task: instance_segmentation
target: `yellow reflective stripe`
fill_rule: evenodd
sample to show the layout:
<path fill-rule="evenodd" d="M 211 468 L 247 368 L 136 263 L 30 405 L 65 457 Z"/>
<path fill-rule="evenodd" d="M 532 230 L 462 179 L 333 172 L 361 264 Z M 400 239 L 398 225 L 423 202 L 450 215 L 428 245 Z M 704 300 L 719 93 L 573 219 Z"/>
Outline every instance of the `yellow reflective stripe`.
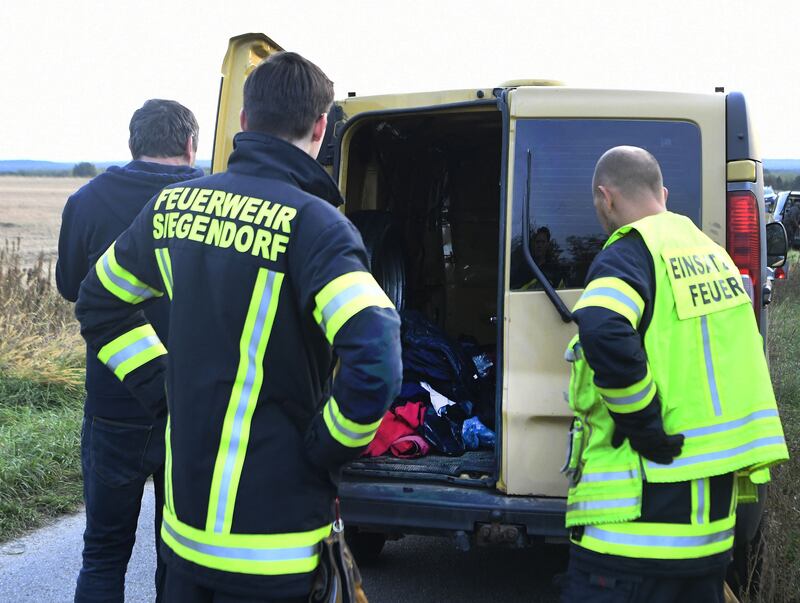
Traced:
<path fill-rule="evenodd" d="M 168 352 L 161 342 L 150 324 L 146 324 L 131 330 L 116 338 L 101 348 L 97 356 L 100 361 L 104 364 L 116 375 L 119 380 L 123 380 L 129 373 L 156 358 Z"/>
<path fill-rule="evenodd" d="M 169 298 L 172 299 L 173 295 L 173 282 L 171 260 L 169 250 L 168 248 L 157 248 L 155 251 L 155 255 L 162 278 L 165 290 Z"/>
<path fill-rule="evenodd" d="M 393 308 L 393 305 L 370 273 L 359 271 L 345 274 L 334 279 L 325 286 L 315 297 L 315 307 L 313 313 L 315 319 L 320 326 L 329 342 L 333 343 L 336 334 L 347 321 L 363 309 L 370 307 Z"/>
<path fill-rule="evenodd" d="M 374 437 L 383 418 L 368 424 L 361 424 L 346 418 L 341 412 L 335 399 L 331 397 L 323 410 L 323 417 L 326 425 L 332 437 L 341 444 L 347 447 L 359 447 L 368 445 Z"/>
<path fill-rule="evenodd" d="M 147 299 L 163 296 L 162 292 L 149 286 L 140 280 L 133 274 L 118 264 L 115 255 L 115 243 L 112 244 L 100 258 L 95 265 L 95 270 L 101 283 L 111 293 L 123 301 L 132 304 L 137 304 Z"/>
<path fill-rule="evenodd" d="M 206 530 L 221 533 L 230 532 L 237 491 L 249 439 L 251 419 L 257 404 L 263 381 L 263 360 L 274 322 L 284 275 L 262 268 L 258 272 L 240 341 L 238 370 L 229 400 L 223 425 L 221 438 L 213 473 L 206 524 Z"/>
<path fill-rule="evenodd" d="M 197 529 L 179 521 L 169 509 L 165 507 L 161 532 L 164 541 L 178 556 L 202 566 L 223 571 L 259 575 L 281 575 L 313 572 L 319 561 L 319 543 L 330 534 L 331 528 L 329 524 L 317 529 L 304 532 L 277 534 L 219 534 Z"/>
<path fill-rule="evenodd" d="M 175 513 L 175 508 L 173 496 L 172 475 L 172 463 L 171 440 L 171 419 L 168 415 L 165 436 L 165 469 L 164 473 L 165 485 L 165 505 L 171 512 Z"/>
<path fill-rule="evenodd" d="M 614 277 L 602 277 L 593 280 L 587 285 L 583 293 L 574 307 L 572 312 L 588 307 L 599 307 L 607 309 L 623 316 L 636 328 L 644 311 L 644 301 L 636 291 L 621 279 Z"/>
<path fill-rule="evenodd" d="M 640 522 L 629 522 L 586 526 L 582 538 L 576 544 L 599 553 L 619 555 L 629 557 L 664 559 L 680 559 L 699 558 L 724 552 L 732 548 L 735 519 L 735 514 L 724 519 L 700 525 L 696 524 L 671 524 Z"/>
<path fill-rule="evenodd" d="M 639 411 L 647 407 L 655 396 L 657 389 L 648 364 L 645 377 L 633 384 L 623 388 L 602 388 L 598 386 L 597 389 L 601 395 L 610 411 L 625 414 Z"/>

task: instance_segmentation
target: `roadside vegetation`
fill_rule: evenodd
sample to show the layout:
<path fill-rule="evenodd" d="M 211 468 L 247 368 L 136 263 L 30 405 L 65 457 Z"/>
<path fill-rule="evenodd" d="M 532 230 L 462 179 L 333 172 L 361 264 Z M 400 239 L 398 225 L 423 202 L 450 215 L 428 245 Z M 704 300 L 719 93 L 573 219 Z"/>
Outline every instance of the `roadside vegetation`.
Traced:
<path fill-rule="evenodd" d="M 792 253 L 788 279 L 776 283 L 774 300 L 770 309 L 769 338 L 768 342 L 771 373 L 790 453 L 790 460 L 772 471 L 772 478 L 767 500 L 767 507 L 762 526 L 762 539 L 759 545 L 757 560 L 751 573 L 753 588 L 747 601 L 754 603 L 797 603 L 800 590 L 800 290 L 800 256 Z"/>
<path fill-rule="evenodd" d="M 81 426 L 84 364 L 81 341 L 70 304 L 60 298 L 52 281 L 52 268 L 40 257 L 33 267 L 24 267 L 21 262 L 20 245 L 18 241 L 0 247 L 0 542 L 40 524 L 49 518 L 76 509 L 81 501 L 81 478 L 79 444 Z"/>

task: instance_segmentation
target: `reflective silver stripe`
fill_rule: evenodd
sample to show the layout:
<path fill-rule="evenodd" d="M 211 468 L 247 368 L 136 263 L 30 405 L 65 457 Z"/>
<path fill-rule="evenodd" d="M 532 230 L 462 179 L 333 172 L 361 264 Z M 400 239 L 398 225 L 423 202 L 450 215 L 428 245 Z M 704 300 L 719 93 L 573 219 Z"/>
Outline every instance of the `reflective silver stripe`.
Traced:
<path fill-rule="evenodd" d="M 601 472 L 583 475 L 580 481 L 583 482 L 600 482 L 620 480 L 633 479 L 637 478 L 639 474 L 637 470 L 629 470 L 627 471 Z"/>
<path fill-rule="evenodd" d="M 734 529 L 732 528 L 713 534 L 696 536 L 663 536 L 619 533 L 610 531 L 594 526 L 586 526 L 584 534 L 595 539 L 614 544 L 650 547 L 664 547 L 679 548 L 698 547 L 723 541 L 733 536 Z"/>
<path fill-rule="evenodd" d="M 581 299 L 586 299 L 595 296 L 603 296 L 612 298 L 622 303 L 634 311 L 638 319 L 641 318 L 641 312 L 637 304 L 628 296 L 616 289 L 609 287 L 599 287 L 585 292 L 581 297 Z"/>
<path fill-rule="evenodd" d="M 696 479 L 697 487 L 697 523 L 702 524 L 704 523 L 705 491 L 705 483 L 704 479 Z"/>
<path fill-rule="evenodd" d="M 602 394 L 602 397 L 608 402 L 617 405 L 624 405 L 637 403 L 645 399 L 650 393 L 654 385 L 652 377 L 644 389 L 637 393 L 632 395 L 619 397 L 610 396 L 606 394 Z"/>
<path fill-rule="evenodd" d="M 690 457 L 678 458 L 674 459 L 670 465 L 663 465 L 650 461 L 646 461 L 648 467 L 661 470 L 678 468 L 710 461 L 714 461 L 733 457 L 739 454 L 758 448 L 774 445 L 781 445 L 785 444 L 784 438 L 779 436 L 772 437 L 764 437 L 730 449 L 702 454 Z"/>
<path fill-rule="evenodd" d="M 197 552 L 220 558 L 254 561 L 287 561 L 308 559 L 314 557 L 318 552 L 318 545 L 301 547 L 266 549 L 257 549 L 233 547 L 227 547 L 197 542 L 179 534 L 164 520 L 163 527 L 178 543 Z"/>
<path fill-rule="evenodd" d="M 155 292 L 149 288 L 140 288 L 133 285 L 131 283 L 115 274 L 110 267 L 108 255 L 104 254 L 102 258 L 102 265 L 107 277 L 117 286 L 134 296 L 144 300 L 155 297 Z"/>
<path fill-rule="evenodd" d="M 615 499 L 591 501 L 582 501 L 569 504 L 567 508 L 567 512 L 574 511 L 587 511 L 636 506 L 639 504 L 640 500 L 634 497 L 634 498 Z"/>
<path fill-rule="evenodd" d="M 349 438 L 355 440 L 359 440 L 368 437 L 377 432 L 378 428 L 364 432 L 356 432 L 349 429 L 342 425 L 337 419 L 333 411 L 332 404 L 330 401 L 326 405 L 326 410 L 331 421 L 335 427 L 340 433 Z"/>
<path fill-rule="evenodd" d="M 321 311 L 322 316 L 321 327 L 327 333 L 327 323 L 340 308 L 350 301 L 363 294 L 367 294 L 375 289 L 373 286 L 363 283 L 356 283 L 334 296 Z"/>
<path fill-rule="evenodd" d="M 758 411 L 752 413 L 743 418 L 711 426 L 686 430 L 680 432 L 686 437 L 698 437 L 733 430 L 748 424 L 754 421 L 766 418 L 777 418 L 779 414 L 777 409 L 766 409 Z"/>
<path fill-rule="evenodd" d="M 152 347 L 158 346 L 162 343 L 156 335 L 149 335 L 130 344 L 109 358 L 105 365 L 113 372 L 124 362 L 132 358 L 141 352 Z"/>
<path fill-rule="evenodd" d="M 721 416 L 722 412 L 715 375 L 710 345 L 710 339 L 707 321 L 707 315 L 701 316 L 701 327 L 704 353 L 707 376 L 714 412 L 716 416 Z"/>
<path fill-rule="evenodd" d="M 163 267 L 164 275 L 167 280 L 167 285 L 171 291 L 173 287 L 173 280 L 171 263 L 169 257 L 166 252 L 166 248 L 159 248 L 155 250 L 159 255 Z"/>
<path fill-rule="evenodd" d="M 233 469 L 240 443 L 242 423 L 255 380 L 257 351 L 261 339 L 264 334 L 264 327 L 273 292 L 275 273 L 269 270 L 247 349 L 247 366 L 245 378 L 237 404 L 231 435 L 220 485 L 220 490 L 214 532 L 222 532 L 227 507 Z"/>

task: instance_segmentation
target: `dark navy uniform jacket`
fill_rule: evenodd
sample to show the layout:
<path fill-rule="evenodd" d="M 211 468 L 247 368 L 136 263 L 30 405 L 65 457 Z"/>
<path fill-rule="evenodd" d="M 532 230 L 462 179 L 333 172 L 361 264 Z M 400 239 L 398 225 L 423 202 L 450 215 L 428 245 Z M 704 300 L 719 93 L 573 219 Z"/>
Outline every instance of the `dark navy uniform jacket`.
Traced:
<path fill-rule="evenodd" d="M 316 161 L 289 143 L 262 133 L 238 133 L 227 172 L 168 187 L 149 203 L 130 228 L 107 251 L 81 286 L 77 307 L 83 334 L 98 356 L 154 415 L 163 412 L 165 393 L 169 412 L 163 537 L 165 558 L 172 568 L 209 585 L 250 596 L 287 597 L 306 595 L 318 560 L 318 543 L 329 533 L 335 487 L 329 476 L 369 444 L 387 407 L 399 391 L 401 376 L 399 317 L 369 272 L 367 257 L 358 230 L 334 207 L 342 202 L 334 182 Z M 170 333 L 162 342 L 140 310 L 162 298 L 170 299 Z M 336 357 L 340 362 L 335 380 L 330 383 Z"/>
<path fill-rule="evenodd" d="M 149 200 L 164 187 L 171 184 L 203 176 L 202 170 L 186 166 L 174 166 L 135 160 L 122 167 L 112 166 L 70 196 L 63 211 L 58 246 L 58 260 L 56 266 L 56 284 L 62 296 L 72 302 L 77 300 L 80 284 L 96 261 L 116 238 L 126 229 Z M 86 392 L 85 412 L 103 417 L 131 419 L 141 422 L 149 422 L 149 416 L 143 407 L 107 368 L 97 359 L 95 354 L 87 349 L 86 368 Z M 157 302 L 150 305 L 146 314 L 160 336 L 166 337 L 168 323 L 168 306 L 166 302 Z"/>

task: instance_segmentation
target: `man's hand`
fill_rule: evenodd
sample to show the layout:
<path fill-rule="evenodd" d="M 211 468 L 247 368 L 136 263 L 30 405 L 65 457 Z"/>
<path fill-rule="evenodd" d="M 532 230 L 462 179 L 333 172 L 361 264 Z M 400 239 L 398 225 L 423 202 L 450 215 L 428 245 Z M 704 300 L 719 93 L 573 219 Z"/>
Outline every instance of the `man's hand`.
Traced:
<path fill-rule="evenodd" d="M 661 429 L 657 431 L 649 430 L 634 434 L 627 434 L 617 426 L 612 437 L 612 446 L 616 448 L 620 447 L 626 438 L 629 440 L 631 447 L 643 457 L 658 464 L 667 465 L 671 464 L 676 456 L 680 455 L 684 439 L 684 434 L 668 435 Z"/>

